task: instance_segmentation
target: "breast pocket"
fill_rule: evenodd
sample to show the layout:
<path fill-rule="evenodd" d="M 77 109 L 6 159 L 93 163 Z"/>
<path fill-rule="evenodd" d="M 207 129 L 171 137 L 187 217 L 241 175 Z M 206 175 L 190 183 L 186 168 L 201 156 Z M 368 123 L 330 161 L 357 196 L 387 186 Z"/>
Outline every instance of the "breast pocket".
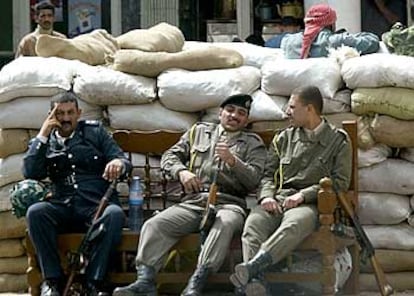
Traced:
<path fill-rule="evenodd" d="M 194 170 L 195 169 L 200 168 L 204 161 L 210 158 L 210 147 L 211 147 L 210 143 L 196 143 L 198 144 L 194 144 L 190 151 L 190 161 L 193 162 L 189 164 L 192 166 L 193 172 Z"/>

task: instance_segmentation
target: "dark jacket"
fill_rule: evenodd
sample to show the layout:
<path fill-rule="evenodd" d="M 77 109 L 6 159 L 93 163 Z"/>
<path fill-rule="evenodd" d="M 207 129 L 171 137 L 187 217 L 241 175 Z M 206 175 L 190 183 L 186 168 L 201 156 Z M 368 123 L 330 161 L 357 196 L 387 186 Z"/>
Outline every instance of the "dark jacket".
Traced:
<path fill-rule="evenodd" d="M 129 173 L 131 169 L 131 164 L 126 158 L 123 152 L 117 144 L 98 121 L 79 121 L 78 125 L 72 137 L 65 140 L 65 145 L 59 144 L 54 131 L 50 135 L 47 144 L 44 144 L 37 138 L 32 139 L 29 144 L 29 149 L 26 154 L 23 161 L 23 177 L 39 180 L 49 177 L 52 182 L 52 201 L 86 200 L 98 204 L 110 184 L 102 177 L 106 164 L 110 161 L 116 158 L 122 159 L 125 167 L 124 175 Z M 111 198 L 112 202 L 118 203 L 116 191 Z"/>

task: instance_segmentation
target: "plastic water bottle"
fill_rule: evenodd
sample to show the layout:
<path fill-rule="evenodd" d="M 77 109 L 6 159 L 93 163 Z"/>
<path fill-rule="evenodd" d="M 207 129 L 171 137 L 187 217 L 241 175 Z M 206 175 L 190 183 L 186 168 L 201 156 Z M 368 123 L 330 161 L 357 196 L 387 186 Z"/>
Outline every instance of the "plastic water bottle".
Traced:
<path fill-rule="evenodd" d="M 131 231 L 140 232 L 143 222 L 143 194 L 140 180 L 139 176 L 133 176 L 130 186 L 129 191 L 129 210 L 128 225 Z"/>

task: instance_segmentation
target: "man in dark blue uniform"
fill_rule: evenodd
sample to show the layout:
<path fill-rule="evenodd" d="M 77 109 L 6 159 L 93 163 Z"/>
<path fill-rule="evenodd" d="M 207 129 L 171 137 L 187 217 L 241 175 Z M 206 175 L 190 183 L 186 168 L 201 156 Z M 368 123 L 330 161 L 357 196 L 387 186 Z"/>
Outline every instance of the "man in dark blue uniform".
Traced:
<path fill-rule="evenodd" d="M 36 203 L 30 206 L 26 215 L 30 237 L 35 247 L 44 280 L 42 284 L 41 295 L 59 296 L 62 289 L 62 282 L 63 274 L 59 259 L 57 243 L 57 235 L 62 232 L 85 231 L 90 224 L 97 209 L 99 203 L 111 181 L 126 175 L 131 171 L 131 164 L 125 157 L 121 149 L 107 132 L 101 124 L 95 121 L 87 121 L 79 120 L 81 114 L 76 95 L 70 91 L 56 95 L 52 98 L 51 109 L 40 130 L 39 134 L 31 141 L 23 162 L 23 173 L 26 178 L 41 180 L 47 177 L 51 180 L 51 197 L 44 201 Z M 120 241 L 122 228 L 124 223 L 124 214 L 119 204 L 116 192 L 109 199 L 109 203 L 98 221 L 97 225 L 104 225 L 103 230 L 92 249 L 86 271 L 87 289 L 87 295 L 96 295 L 100 292 L 102 282 L 106 273 L 109 257 L 112 250 Z"/>

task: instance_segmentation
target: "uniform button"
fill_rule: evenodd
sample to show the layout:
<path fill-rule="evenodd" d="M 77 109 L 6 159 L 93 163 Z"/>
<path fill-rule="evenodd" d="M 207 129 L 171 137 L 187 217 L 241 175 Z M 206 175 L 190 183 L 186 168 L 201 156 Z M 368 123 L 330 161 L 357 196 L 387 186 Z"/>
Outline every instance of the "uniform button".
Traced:
<path fill-rule="evenodd" d="M 98 156 L 95 155 L 94 158 L 95 160 L 98 159 Z"/>
<path fill-rule="evenodd" d="M 68 154 L 68 158 L 70 159 L 74 157 L 73 156 L 70 152 L 70 154 Z"/>
<path fill-rule="evenodd" d="M 71 168 L 74 169 L 76 168 L 76 165 L 72 165 Z M 74 174 L 74 173 L 73 172 L 73 174 Z"/>
<path fill-rule="evenodd" d="M 73 185 L 74 189 L 78 189 L 78 184 L 75 184 Z"/>
<path fill-rule="evenodd" d="M 72 171 L 72 175 L 75 175 L 77 173 L 73 172 Z"/>
<path fill-rule="evenodd" d="M 58 165 L 55 163 L 53 163 L 53 166 L 56 167 Z"/>

